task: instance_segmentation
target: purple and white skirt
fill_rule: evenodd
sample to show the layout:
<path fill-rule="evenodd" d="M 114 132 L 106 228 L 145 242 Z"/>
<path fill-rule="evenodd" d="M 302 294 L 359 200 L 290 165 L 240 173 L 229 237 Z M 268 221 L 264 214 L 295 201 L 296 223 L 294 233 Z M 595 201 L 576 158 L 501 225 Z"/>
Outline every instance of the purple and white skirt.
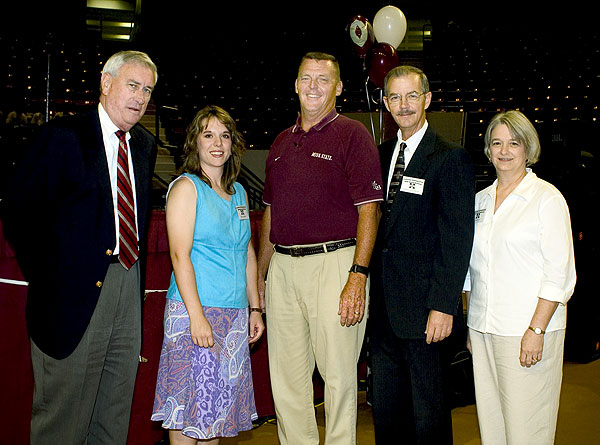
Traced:
<path fill-rule="evenodd" d="M 162 421 L 162 428 L 180 430 L 186 436 L 197 439 L 207 439 L 236 436 L 239 432 L 253 429 L 252 421 L 257 418 L 254 396 L 248 341 L 248 309 L 202 307 L 213 331 L 214 347 L 204 348 L 194 345 L 191 340 L 189 319 L 184 303 L 167 299 L 164 317 L 164 335 L 158 372 L 152 421 Z"/>

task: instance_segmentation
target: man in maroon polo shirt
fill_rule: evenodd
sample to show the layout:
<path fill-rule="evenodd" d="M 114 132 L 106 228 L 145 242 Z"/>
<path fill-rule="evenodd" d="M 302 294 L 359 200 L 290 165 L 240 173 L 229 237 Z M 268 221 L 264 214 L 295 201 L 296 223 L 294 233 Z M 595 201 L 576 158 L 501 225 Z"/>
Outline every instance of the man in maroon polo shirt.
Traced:
<path fill-rule="evenodd" d="M 338 63 L 333 56 L 321 53 L 308 53 L 303 57 L 295 84 L 302 111 L 295 125 L 282 132 L 273 143 L 266 164 L 264 201 L 267 205 L 262 222 L 259 258 L 259 291 L 267 312 L 270 372 L 280 444 L 319 444 L 319 436 L 314 412 L 312 378 L 315 362 L 325 383 L 326 438 L 328 444 L 356 444 L 357 375 L 356 367 L 365 332 L 368 288 L 368 267 L 379 221 L 379 202 L 383 200 L 381 173 L 377 148 L 371 136 L 361 123 L 338 114 L 335 109 L 336 98 L 343 92 Z M 268 268 L 269 273 L 266 287 L 264 280 Z"/>

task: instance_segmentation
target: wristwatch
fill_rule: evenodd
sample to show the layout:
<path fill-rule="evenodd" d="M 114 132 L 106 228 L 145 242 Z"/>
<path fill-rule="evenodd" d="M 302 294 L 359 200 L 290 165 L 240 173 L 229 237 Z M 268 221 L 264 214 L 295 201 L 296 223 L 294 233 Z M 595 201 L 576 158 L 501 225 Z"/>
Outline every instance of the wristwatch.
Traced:
<path fill-rule="evenodd" d="M 538 335 L 542 334 L 545 334 L 545 331 L 538 327 L 534 327 L 530 326 L 527 328 L 531 330 L 536 334 Z"/>
<path fill-rule="evenodd" d="M 353 264 L 349 271 L 349 272 L 360 273 L 366 275 L 364 276 L 368 276 L 369 270 L 369 268 L 364 266 L 361 266 L 357 264 Z"/>

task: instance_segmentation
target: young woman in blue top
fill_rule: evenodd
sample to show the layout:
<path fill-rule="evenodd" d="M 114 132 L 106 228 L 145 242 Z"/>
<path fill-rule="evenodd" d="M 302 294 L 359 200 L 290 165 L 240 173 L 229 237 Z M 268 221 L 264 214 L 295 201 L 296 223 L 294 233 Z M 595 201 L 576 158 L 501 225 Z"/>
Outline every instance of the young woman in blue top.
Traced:
<path fill-rule="evenodd" d="M 188 128 L 184 151 L 183 174 L 173 182 L 167 196 L 166 219 L 173 271 L 165 309 L 164 334 L 152 420 L 161 420 L 163 428 L 169 429 L 170 444 L 219 443 L 219 438 L 237 435 L 239 431 L 251 429 L 256 416 L 248 344 L 258 340 L 264 329 L 258 297 L 256 255 L 251 241 L 247 196 L 242 186 L 235 181 L 240 170 L 242 155 L 245 149 L 244 142 L 230 115 L 220 107 L 210 106 L 200 110 Z"/>

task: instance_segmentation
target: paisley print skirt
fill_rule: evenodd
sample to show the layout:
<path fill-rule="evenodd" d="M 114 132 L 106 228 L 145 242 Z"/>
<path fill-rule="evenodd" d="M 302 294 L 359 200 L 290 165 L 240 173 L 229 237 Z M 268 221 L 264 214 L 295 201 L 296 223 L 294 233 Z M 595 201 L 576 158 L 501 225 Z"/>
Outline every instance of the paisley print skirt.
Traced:
<path fill-rule="evenodd" d="M 215 344 L 212 348 L 204 348 L 194 345 L 191 340 L 189 319 L 184 303 L 167 299 L 164 317 L 164 335 L 158 372 L 152 420 L 162 422 L 162 428 L 181 430 L 184 435 L 198 439 L 207 439 L 236 436 L 238 432 L 251 429 L 253 420 L 257 419 L 248 344 L 248 309 L 203 307 L 205 315 L 212 327 Z"/>

